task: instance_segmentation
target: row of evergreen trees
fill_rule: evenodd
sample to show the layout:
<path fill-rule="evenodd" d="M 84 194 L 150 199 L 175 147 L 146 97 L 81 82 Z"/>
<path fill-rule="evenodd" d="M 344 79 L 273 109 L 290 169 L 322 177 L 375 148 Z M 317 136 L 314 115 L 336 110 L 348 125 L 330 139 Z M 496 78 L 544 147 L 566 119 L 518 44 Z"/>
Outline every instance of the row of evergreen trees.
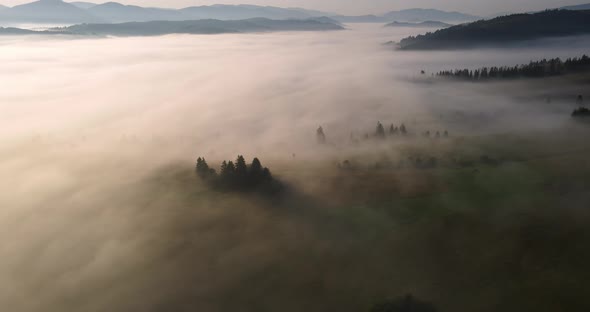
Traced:
<path fill-rule="evenodd" d="M 201 178 L 215 186 L 231 190 L 238 190 L 242 191 L 255 190 L 268 190 L 271 185 L 276 186 L 277 184 L 268 168 L 263 166 L 258 158 L 254 158 L 250 164 L 247 164 L 243 156 L 238 154 L 236 161 L 223 161 L 220 168 L 219 175 L 214 169 L 210 168 L 205 159 L 200 157 L 197 159 L 196 168 L 196 174 Z"/>
<path fill-rule="evenodd" d="M 404 135 L 402 136 L 408 135 L 408 131 L 406 127 L 403 123 L 399 126 L 395 126 L 394 124 L 391 124 L 387 132 L 385 128 L 381 122 L 378 122 L 376 128 L 375 132 L 373 133 L 373 137 L 381 139 L 385 139 L 387 135 L 391 136 L 398 135 Z M 326 136 L 322 127 L 320 126 L 316 132 L 316 139 L 319 144 L 326 144 Z M 350 138 L 352 141 L 356 141 L 356 140 L 352 132 Z M 371 137 L 367 132 L 364 137 L 366 139 L 370 139 Z"/>
<path fill-rule="evenodd" d="M 388 133 L 390 136 L 395 135 L 407 135 L 408 133 L 406 126 L 402 123 L 400 126 L 396 126 L 393 124 L 390 125 Z M 386 136 L 386 132 L 384 127 L 382 123 L 378 122 L 376 127 L 375 136 L 375 137 L 380 138 L 385 138 Z"/>
<path fill-rule="evenodd" d="M 388 127 L 388 131 L 386 128 L 381 122 L 378 122 L 374 133 L 371 136 L 368 132 L 364 135 L 364 139 L 367 140 L 371 138 L 384 139 L 388 136 L 406 136 L 409 134 L 407 129 L 404 123 L 398 126 L 392 124 Z M 423 137 L 432 137 L 439 138 L 443 137 L 446 138 L 450 136 L 447 130 L 441 131 L 432 132 L 429 130 L 423 133 Z M 322 127 L 320 126 L 316 132 L 316 139 L 319 144 L 326 144 L 326 136 Z M 353 133 L 351 133 L 350 138 L 351 141 L 356 143 L 359 141 L 355 137 Z"/>
<path fill-rule="evenodd" d="M 549 59 L 545 59 L 538 61 L 531 61 L 530 63 L 512 67 L 508 66 L 498 67 L 485 67 L 474 70 L 464 69 L 460 69 L 441 71 L 436 75 L 442 77 L 457 78 L 465 80 L 480 81 L 494 79 L 534 78 L 560 75 L 577 72 L 590 71 L 590 57 L 584 55 L 579 58 L 569 58 L 563 61 L 559 58 Z"/>

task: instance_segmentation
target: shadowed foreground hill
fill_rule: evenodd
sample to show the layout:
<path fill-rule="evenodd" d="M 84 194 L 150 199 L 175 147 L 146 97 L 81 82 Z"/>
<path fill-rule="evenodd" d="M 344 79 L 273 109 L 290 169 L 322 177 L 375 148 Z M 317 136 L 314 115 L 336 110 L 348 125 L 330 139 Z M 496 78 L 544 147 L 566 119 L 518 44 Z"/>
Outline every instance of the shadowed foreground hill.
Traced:
<path fill-rule="evenodd" d="M 59 29 L 61 31 L 66 33 L 84 35 L 103 35 L 126 36 L 149 36 L 171 34 L 209 34 L 232 33 L 262 32 L 281 31 L 312 31 L 343 30 L 341 26 L 335 24 L 323 22 L 315 20 L 273 20 L 262 18 L 230 21 L 212 20 L 170 21 L 135 22 L 116 24 L 81 24 Z"/>
<path fill-rule="evenodd" d="M 500 17 L 489 20 L 483 20 L 468 24 L 460 25 L 417 36 L 403 39 L 400 43 L 400 49 L 407 50 L 449 49 L 468 48 L 479 46 L 507 44 L 525 40 L 530 40 L 548 37 L 557 37 L 586 34 L 590 34 L 590 11 L 551 10 L 533 14 L 518 14 Z"/>

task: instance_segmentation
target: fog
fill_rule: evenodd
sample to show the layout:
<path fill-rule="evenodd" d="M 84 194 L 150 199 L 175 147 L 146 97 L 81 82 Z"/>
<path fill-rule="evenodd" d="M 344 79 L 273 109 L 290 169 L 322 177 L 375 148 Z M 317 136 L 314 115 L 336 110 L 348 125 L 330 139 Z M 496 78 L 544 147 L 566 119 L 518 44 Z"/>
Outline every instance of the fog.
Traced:
<path fill-rule="evenodd" d="M 143 38 L 0 37 L 0 160 L 0 232 L 3 238 L 0 250 L 0 307 L 12 311 L 278 311 L 326 311 L 334 307 L 346 308 L 351 292 L 363 293 L 349 308 L 364 307 L 387 296 L 413 292 L 436 299 L 438 290 L 426 272 L 407 271 L 383 274 L 382 278 L 401 282 L 381 286 L 379 266 L 388 266 L 387 258 L 356 267 L 341 258 L 354 256 L 348 252 L 375 240 L 387 245 L 403 239 L 397 235 L 375 238 L 361 229 L 364 224 L 378 231 L 390 227 L 379 212 L 358 212 L 341 222 L 337 212 L 322 211 L 321 204 L 304 191 L 309 187 L 288 162 L 317 162 L 319 167 L 360 151 L 347 143 L 351 132 L 358 136 L 373 130 L 377 121 L 399 124 L 403 122 L 418 130 L 449 129 L 455 136 L 562 128 L 573 105 L 556 109 L 532 105 L 547 95 L 549 88 L 533 88 L 524 94 L 523 84 L 473 85 L 424 82 L 420 70 L 428 75 L 441 69 L 518 64 L 541 58 L 581 56 L 590 44 L 563 45 L 559 43 L 546 47 L 438 52 L 400 52 L 383 43 L 400 39 L 415 30 L 386 29 L 376 25 L 354 25 L 346 31 L 215 35 L 179 35 Z M 224 194 L 212 194 L 191 175 L 196 157 L 205 156 L 215 168 L 222 159 L 232 159 L 240 153 L 249 158 L 257 156 L 283 180 L 294 185 L 297 200 L 278 203 Z M 455 123 L 447 117 L 458 111 L 493 118 L 487 122 Z M 325 129 L 330 147 L 317 148 L 314 132 L 320 124 Z M 392 249 L 387 251 L 400 264 L 412 262 Z M 373 278 L 354 287 L 365 273 Z M 335 276 L 335 272 L 349 272 L 349 278 Z M 366 255 L 379 257 L 379 250 Z M 572 86 L 572 92 L 584 92 Z M 375 293 L 366 288 L 373 285 Z"/>

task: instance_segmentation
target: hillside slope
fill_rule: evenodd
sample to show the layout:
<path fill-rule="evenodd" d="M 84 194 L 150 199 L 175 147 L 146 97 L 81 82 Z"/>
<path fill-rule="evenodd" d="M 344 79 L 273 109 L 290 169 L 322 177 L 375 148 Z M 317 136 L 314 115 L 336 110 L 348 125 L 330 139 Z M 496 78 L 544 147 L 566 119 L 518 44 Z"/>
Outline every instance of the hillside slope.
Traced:
<path fill-rule="evenodd" d="M 457 49 L 488 45 L 493 46 L 549 37 L 559 37 L 584 34 L 590 34 L 590 11 L 551 10 L 532 14 L 518 14 L 499 17 L 489 20 L 483 20 L 467 24 L 462 24 L 423 35 L 401 39 L 400 48 L 406 50 L 453 49 Z"/>
<path fill-rule="evenodd" d="M 257 18 L 253 19 L 228 21 L 216 20 L 171 21 L 136 22 L 116 24 L 81 24 L 59 29 L 63 33 L 82 35 L 143 36 L 151 36 L 171 34 L 209 34 L 232 33 L 262 32 L 281 31 L 312 31 L 343 30 L 341 26 L 331 23 L 327 23 L 311 19 L 309 20 L 273 20 L 262 18 Z"/>

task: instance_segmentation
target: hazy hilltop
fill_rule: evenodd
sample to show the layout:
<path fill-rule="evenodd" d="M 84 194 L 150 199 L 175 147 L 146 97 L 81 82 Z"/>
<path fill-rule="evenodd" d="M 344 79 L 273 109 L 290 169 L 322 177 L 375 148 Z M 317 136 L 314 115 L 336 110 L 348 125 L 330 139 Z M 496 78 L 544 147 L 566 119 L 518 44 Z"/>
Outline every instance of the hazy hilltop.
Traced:
<path fill-rule="evenodd" d="M 439 49 L 448 49 L 465 48 L 486 45 L 504 44 L 549 37 L 559 37 L 584 34 L 590 33 L 590 11 L 556 10 L 552 10 L 531 14 L 517 14 L 499 17 L 489 20 L 483 20 L 467 24 L 459 25 L 418 36 L 405 38 L 400 43 L 400 48 L 408 50 Z"/>
<path fill-rule="evenodd" d="M 273 19 L 303 19 L 320 16 L 331 15 L 328 13 L 299 9 L 295 9 L 266 6 L 246 5 L 212 5 L 210 6 L 195 6 L 182 9 L 179 11 L 194 19 L 218 19 L 222 20 L 245 19 L 259 17 Z"/>
<path fill-rule="evenodd" d="M 458 12 L 450 12 L 433 9 L 427 9 L 413 8 L 415 9 L 410 9 L 398 11 L 393 11 L 388 13 L 383 16 L 390 20 L 414 22 L 427 21 L 458 22 L 464 22 L 477 20 L 479 17 L 472 15 L 462 13 Z"/>
<path fill-rule="evenodd" d="M 60 0 L 40 0 L 35 2 L 25 4 L 6 9 L 0 11 L 0 19 L 6 21 L 12 21 L 38 23 L 45 23 L 49 22 L 56 23 L 100 22 L 100 19 L 84 10 L 72 4 L 64 2 Z"/>
<path fill-rule="evenodd" d="M 437 21 L 427 21 L 419 23 L 399 22 L 395 21 L 393 22 L 385 25 L 385 27 L 403 27 L 424 28 L 445 28 L 453 26 L 452 24 L 449 24 Z"/>
<path fill-rule="evenodd" d="M 81 35 L 101 35 L 124 36 L 152 36 L 170 34 L 209 34 L 232 33 L 266 32 L 279 31 L 317 31 L 340 30 L 344 29 L 339 25 L 320 21 L 312 19 L 308 20 L 274 20 L 263 18 L 256 18 L 244 20 L 230 20 L 226 21 L 209 19 L 205 20 L 177 21 L 164 21 L 134 22 L 115 24 L 80 24 L 58 29 L 61 33 Z"/>
<path fill-rule="evenodd" d="M 169 9 L 147 8 L 131 5 L 125 5 L 114 2 L 108 2 L 103 4 L 92 6 L 88 8 L 88 12 L 102 20 L 114 23 L 133 21 L 141 22 L 142 21 L 167 20 L 182 20 L 191 19 L 191 16 L 180 11 Z"/>
<path fill-rule="evenodd" d="M 86 2 L 70 2 L 70 4 L 74 5 L 82 9 L 88 9 L 97 5 L 96 3 Z"/>
<path fill-rule="evenodd" d="M 434 9 L 430 9 L 412 8 L 414 9 L 409 9 L 397 11 L 392 11 L 382 15 L 343 16 L 343 15 L 333 17 L 338 21 L 348 23 L 388 23 L 392 21 L 405 22 L 414 22 L 437 21 L 456 23 L 458 23 L 478 20 L 480 18 L 476 16 L 458 12 L 450 12 Z"/>
<path fill-rule="evenodd" d="M 90 13 L 106 21 L 112 22 L 149 21 L 162 20 L 173 21 L 207 19 L 228 20 L 237 20 L 253 18 L 284 19 L 305 19 L 313 17 L 331 15 L 328 13 L 295 8 L 283 8 L 266 6 L 248 5 L 227 5 L 193 6 L 177 10 L 173 9 L 153 8 L 148 8 L 131 5 L 125 5 L 114 2 L 110 2 L 94 6 L 87 8 Z"/>

